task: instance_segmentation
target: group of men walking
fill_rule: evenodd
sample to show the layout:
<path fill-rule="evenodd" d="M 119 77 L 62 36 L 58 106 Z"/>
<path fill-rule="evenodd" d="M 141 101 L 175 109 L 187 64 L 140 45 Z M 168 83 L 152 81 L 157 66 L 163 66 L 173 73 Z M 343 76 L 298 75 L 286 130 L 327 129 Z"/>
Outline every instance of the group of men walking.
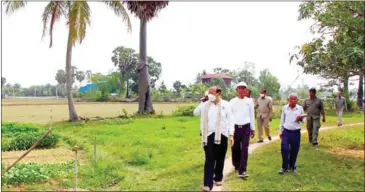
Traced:
<path fill-rule="evenodd" d="M 257 112 L 258 144 L 264 142 L 263 131 L 270 142 L 271 138 L 269 125 L 273 117 L 273 103 L 272 98 L 266 95 L 266 89 L 261 89 L 259 98 L 255 101 L 251 97 L 251 92 L 243 81 L 236 85 L 237 96 L 228 102 L 221 98 L 222 90 L 217 86 L 212 86 L 201 100 L 200 104 L 194 111 L 194 115 L 201 115 L 200 131 L 202 138 L 202 143 L 205 154 L 204 177 L 204 186 L 202 191 L 211 191 L 214 184 L 218 186 L 222 185 L 224 164 L 228 146 L 229 145 L 232 151 L 232 163 L 241 178 L 248 177 L 247 170 L 248 150 L 250 141 L 255 135 L 255 109 Z M 299 150 L 300 142 L 301 138 L 300 133 L 300 123 L 303 123 L 305 118 L 307 119 L 307 125 L 309 142 L 314 146 L 318 145 L 318 132 L 321 125 L 319 120 L 322 114 L 322 122 L 325 122 L 325 115 L 323 102 L 316 95 L 316 90 L 313 88 L 309 90 L 310 99 L 305 100 L 303 107 L 297 104 L 298 100 L 298 96 L 293 93 L 288 96 L 288 104 L 283 107 L 280 122 L 280 135 L 281 141 L 282 167 L 279 173 L 282 174 L 290 170 L 296 173 L 296 160 Z M 340 95 L 338 101 L 335 102 L 337 113 L 342 115 L 341 106 L 345 105 Z M 339 125 L 343 124 L 339 117 Z"/>

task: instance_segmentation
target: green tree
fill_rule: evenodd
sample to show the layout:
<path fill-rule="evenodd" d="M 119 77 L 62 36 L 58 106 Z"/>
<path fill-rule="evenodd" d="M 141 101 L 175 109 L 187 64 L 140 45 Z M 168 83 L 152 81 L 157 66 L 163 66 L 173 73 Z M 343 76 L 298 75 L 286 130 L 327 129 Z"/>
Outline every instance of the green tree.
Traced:
<path fill-rule="evenodd" d="M 1 79 L 1 85 L 3 88 L 6 83 L 6 79 L 7 78 L 3 77 Z"/>
<path fill-rule="evenodd" d="M 118 67 L 118 68 L 120 72 L 120 78 L 121 84 L 120 82 L 120 87 L 121 93 L 123 89 L 124 91 L 124 85 L 126 82 L 126 89 L 125 87 L 126 93 L 126 98 L 129 98 L 129 80 L 134 70 L 135 72 L 138 62 L 138 56 L 135 51 L 134 49 L 121 46 L 118 47 L 113 50 L 113 55 L 111 59 L 114 64 L 114 66 Z"/>
<path fill-rule="evenodd" d="M 160 92 L 164 97 L 167 92 L 168 91 L 166 86 L 164 82 L 165 81 L 161 81 L 161 83 L 158 89 L 159 93 Z"/>
<path fill-rule="evenodd" d="M 195 79 L 195 84 L 203 83 L 202 82 L 202 76 L 203 76 L 207 74 L 206 70 L 203 70 L 202 73 L 198 73 Z"/>
<path fill-rule="evenodd" d="M 182 81 L 178 81 L 178 80 L 174 82 L 173 85 L 174 91 L 175 89 L 176 94 L 180 96 L 181 95 L 181 91 L 184 87 L 184 85 L 180 82 Z"/>
<path fill-rule="evenodd" d="M 270 73 L 268 69 L 267 69 L 260 71 L 260 73 L 259 79 L 261 86 L 267 90 L 267 93 L 268 95 L 273 97 L 273 99 L 280 99 L 280 91 L 279 93 L 280 88 L 280 84 L 278 78 Z"/>
<path fill-rule="evenodd" d="M 137 70 L 139 74 L 139 78 L 138 83 L 139 87 L 138 91 L 139 97 L 139 102 L 138 113 L 153 113 L 155 112 L 153 108 L 151 96 L 151 89 L 149 80 L 147 54 L 147 23 L 155 17 L 157 16 L 157 13 L 168 5 L 168 1 L 124 1 L 127 5 L 128 9 L 140 19 L 140 31 L 139 64 Z"/>
<path fill-rule="evenodd" d="M 50 1 L 45 8 L 42 15 L 43 27 L 43 37 L 45 36 L 48 30 L 50 37 L 50 42 L 49 47 L 52 47 L 53 39 L 53 31 L 56 21 L 59 21 L 62 16 L 63 16 L 67 19 L 68 35 L 66 57 L 66 91 L 68 100 L 69 118 L 70 121 L 74 121 L 78 120 L 78 116 L 74 105 L 72 91 L 72 84 L 74 79 L 71 66 L 72 54 L 72 50 L 76 43 L 77 42 L 82 43 L 86 35 L 86 31 L 87 27 L 90 24 L 91 12 L 87 1 Z M 122 16 L 122 18 L 127 23 L 129 31 L 131 28 L 131 24 L 127 13 L 121 2 L 117 1 L 104 1 L 105 4 L 114 11 L 115 15 Z M 6 13 L 11 13 L 25 6 L 27 2 L 21 1 L 3 1 L 6 8 Z"/>
<path fill-rule="evenodd" d="M 155 88 L 155 84 L 156 82 L 160 77 L 162 70 L 162 66 L 160 62 L 155 61 L 152 57 L 148 57 L 148 71 L 150 82 L 149 84 L 151 88 Z M 140 74 L 135 70 L 134 69 L 130 75 L 133 82 L 131 85 L 131 88 L 132 92 L 139 94 L 139 84 Z"/>
<path fill-rule="evenodd" d="M 364 76 L 364 52 L 365 44 L 364 40 L 365 33 L 363 25 L 364 21 L 364 17 L 365 4 L 362 2 L 335 1 L 329 2 L 320 1 L 316 2 L 305 2 L 300 5 L 298 20 L 311 19 L 316 22 L 311 28 L 311 32 L 319 37 L 296 48 L 296 53 L 291 55 L 290 60 L 291 62 L 295 61 L 297 65 L 302 66 L 305 73 L 319 75 L 325 78 L 338 81 L 337 85 L 342 84 L 345 98 L 349 101 L 349 92 L 348 87 L 350 76 Z"/>
<path fill-rule="evenodd" d="M 84 81 L 86 76 L 84 71 L 76 71 L 76 80 L 79 82 L 80 88 L 83 81 Z"/>

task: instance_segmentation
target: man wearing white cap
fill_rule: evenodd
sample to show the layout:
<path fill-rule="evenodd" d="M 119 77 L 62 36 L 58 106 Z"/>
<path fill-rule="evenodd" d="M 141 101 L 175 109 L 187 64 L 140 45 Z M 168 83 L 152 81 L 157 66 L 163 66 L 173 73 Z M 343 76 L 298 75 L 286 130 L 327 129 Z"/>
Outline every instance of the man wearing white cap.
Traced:
<path fill-rule="evenodd" d="M 239 177 L 247 177 L 247 171 L 248 149 L 249 145 L 250 137 L 253 138 L 255 134 L 254 133 L 255 128 L 254 119 L 254 104 L 251 98 L 246 97 L 248 91 L 246 83 L 241 82 L 236 85 L 237 97 L 231 99 L 230 104 L 232 111 L 232 118 L 234 126 L 234 144 L 232 148 L 232 162 L 238 172 Z M 239 155 L 236 154 L 239 153 Z"/>

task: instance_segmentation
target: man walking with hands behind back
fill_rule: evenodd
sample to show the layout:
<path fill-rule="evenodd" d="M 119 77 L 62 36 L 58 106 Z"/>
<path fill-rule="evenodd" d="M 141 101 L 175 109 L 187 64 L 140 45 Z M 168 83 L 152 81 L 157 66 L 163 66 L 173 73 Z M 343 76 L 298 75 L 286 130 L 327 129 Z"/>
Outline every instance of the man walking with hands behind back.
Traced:
<path fill-rule="evenodd" d="M 234 144 L 232 148 L 232 155 L 235 154 L 232 158 L 233 164 L 238 172 L 238 176 L 242 178 L 248 176 L 247 172 L 248 150 L 250 138 L 254 138 L 254 105 L 252 99 L 247 97 L 248 90 L 246 85 L 243 81 L 236 86 L 236 90 L 238 94 L 238 96 L 230 100 L 230 104 L 232 111 L 233 120 L 234 126 Z M 238 153 L 240 154 L 239 158 L 236 158 Z"/>
<path fill-rule="evenodd" d="M 200 127 L 202 138 L 202 144 L 204 148 L 205 155 L 204 176 L 204 186 L 201 191 L 212 191 L 214 180 L 217 186 L 222 185 L 223 176 L 224 162 L 227 150 L 228 144 L 228 137 L 233 145 L 233 132 L 232 115 L 229 103 L 221 98 L 221 89 L 217 86 L 211 86 L 209 90 L 207 97 L 202 97 L 200 105 L 193 111 L 194 115 L 201 115 L 201 122 Z"/>
<path fill-rule="evenodd" d="M 338 93 L 338 97 L 336 97 L 335 101 L 335 105 L 336 113 L 338 117 L 338 126 L 342 126 L 342 115 L 344 110 L 348 111 L 347 110 L 347 104 L 346 100 L 342 95 L 342 91 L 339 91 Z"/>
<path fill-rule="evenodd" d="M 271 122 L 273 114 L 272 102 L 272 98 L 266 95 L 266 89 L 262 88 L 260 92 L 260 97 L 257 99 L 255 108 L 258 108 L 258 115 L 257 119 L 258 129 L 258 139 L 259 137 L 258 143 L 262 143 L 264 141 L 263 136 L 263 128 L 264 126 L 266 136 L 267 136 L 270 141 L 271 139 L 269 127 L 269 122 Z"/>
<path fill-rule="evenodd" d="M 321 125 L 320 122 L 320 116 L 322 113 L 322 122 L 325 122 L 325 114 L 323 102 L 316 96 L 316 90 L 315 88 L 311 88 L 310 90 L 309 88 L 309 93 L 310 99 L 305 100 L 303 107 L 305 112 L 307 113 L 307 128 L 309 141 L 313 146 L 317 146 L 318 144 L 318 139 L 319 129 Z"/>

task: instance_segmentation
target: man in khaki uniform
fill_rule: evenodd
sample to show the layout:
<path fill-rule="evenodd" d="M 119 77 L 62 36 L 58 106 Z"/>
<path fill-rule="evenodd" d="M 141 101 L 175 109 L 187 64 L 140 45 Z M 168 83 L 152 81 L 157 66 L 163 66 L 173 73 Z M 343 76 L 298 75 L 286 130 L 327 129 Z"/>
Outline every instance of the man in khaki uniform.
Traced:
<path fill-rule="evenodd" d="M 273 114 L 272 103 L 272 98 L 266 95 L 266 89 L 262 88 L 260 92 L 261 93 L 259 98 L 257 99 L 255 108 L 258 108 L 257 125 L 258 123 L 258 136 L 259 140 L 258 143 L 262 143 L 264 141 L 263 136 L 263 126 L 265 129 L 265 133 L 269 140 L 271 141 L 271 138 L 269 128 L 269 123 L 272 119 Z"/>
<path fill-rule="evenodd" d="M 304 104 L 303 105 L 304 110 L 307 114 L 307 127 L 309 142 L 314 146 L 318 145 L 318 139 L 317 141 L 320 125 L 321 127 L 320 120 L 320 116 L 322 113 L 322 122 L 325 122 L 325 116 L 324 105 L 322 101 L 318 98 L 316 96 L 316 90 L 315 88 L 311 88 L 310 90 L 309 88 L 309 93 L 310 99 L 305 100 Z"/>
<path fill-rule="evenodd" d="M 347 106 L 346 99 L 342 96 L 342 92 L 340 90 L 338 93 L 338 97 L 336 97 L 335 102 L 334 108 L 335 107 L 338 118 L 338 126 L 342 126 L 342 115 L 344 110 L 347 111 Z"/>

